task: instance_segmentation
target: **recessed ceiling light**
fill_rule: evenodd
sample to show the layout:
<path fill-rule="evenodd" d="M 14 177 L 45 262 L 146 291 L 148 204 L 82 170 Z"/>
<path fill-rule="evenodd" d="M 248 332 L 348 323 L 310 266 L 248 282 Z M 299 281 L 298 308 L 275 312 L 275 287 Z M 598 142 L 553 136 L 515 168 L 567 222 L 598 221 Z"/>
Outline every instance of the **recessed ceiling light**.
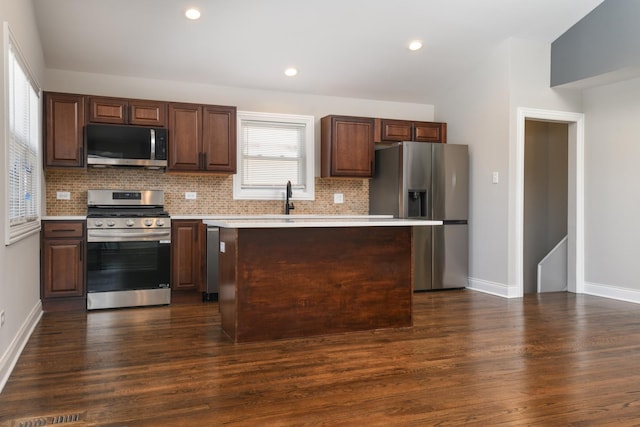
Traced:
<path fill-rule="evenodd" d="M 191 8 L 186 10 L 185 15 L 188 19 L 192 20 L 196 20 L 200 18 L 201 14 L 199 10 L 195 8 Z"/>
<path fill-rule="evenodd" d="M 298 70 L 296 68 L 292 67 L 288 68 L 284 71 L 285 75 L 290 77 L 294 76 L 298 74 Z"/>
<path fill-rule="evenodd" d="M 421 41 L 417 40 L 415 40 L 410 42 L 408 48 L 413 51 L 416 51 L 422 48 L 423 45 Z"/>

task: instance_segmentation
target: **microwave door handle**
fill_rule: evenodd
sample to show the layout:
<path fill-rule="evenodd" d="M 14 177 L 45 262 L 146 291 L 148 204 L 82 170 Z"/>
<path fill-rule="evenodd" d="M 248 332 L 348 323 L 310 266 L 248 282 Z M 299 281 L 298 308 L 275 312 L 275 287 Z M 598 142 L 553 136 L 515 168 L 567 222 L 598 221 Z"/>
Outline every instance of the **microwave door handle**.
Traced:
<path fill-rule="evenodd" d="M 155 129 L 150 129 L 150 158 L 153 160 L 157 159 L 156 158 L 156 146 Z"/>

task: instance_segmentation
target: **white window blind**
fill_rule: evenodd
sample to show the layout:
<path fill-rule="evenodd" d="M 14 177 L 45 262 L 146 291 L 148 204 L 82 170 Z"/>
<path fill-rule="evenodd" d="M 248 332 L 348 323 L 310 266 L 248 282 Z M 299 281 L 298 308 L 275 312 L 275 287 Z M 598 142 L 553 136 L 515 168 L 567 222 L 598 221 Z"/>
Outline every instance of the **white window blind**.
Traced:
<path fill-rule="evenodd" d="M 285 115 L 262 113 L 238 112 L 238 172 L 234 179 L 234 198 L 247 199 L 282 199 L 287 181 L 291 181 L 295 199 L 313 199 L 313 117 L 309 116 Z"/>
<path fill-rule="evenodd" d="M 7 97 L 6 102 L 7 110 L 5 126 L 7 130 L 6 144 L 8 203 L 7 245 L 39 230 L 40 224 L 40 133 L 40 105 L 39 88 L 31 76 L 6 22 L 4 26 L 6 60 Z"/>
<path fill-rule="evenodd" d="M 240 138 L 242 163 L 242 188 L 282 187 L 289 180 L 293 186 L 304 185 L 305 154 L 304 135 L 304 125 L 293 123 L 286 123 L 251 121 L 243 121 Z"/>

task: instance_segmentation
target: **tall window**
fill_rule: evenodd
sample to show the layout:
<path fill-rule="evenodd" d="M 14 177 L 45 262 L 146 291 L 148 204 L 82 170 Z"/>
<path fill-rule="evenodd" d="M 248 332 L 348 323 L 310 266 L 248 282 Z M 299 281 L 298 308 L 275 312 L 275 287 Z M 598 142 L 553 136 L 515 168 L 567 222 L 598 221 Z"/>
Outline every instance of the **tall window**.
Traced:
<path fill-rule="evenodd" d="M 38 231 L 40 227 L 40 187 L 41 173 L 40 150 L 40 90 L 32 76 L 5 21 L 4 30 L 6 63 L 5 76 L 6 80 L 5 107 L 5 140 L 7 168 L 7 187 L 8 191 L 6 244 L 13 243 L 21 238 Z"/>
<path fill-rule="evenodd" d="M 238 116 L 238 172 L 234 177 L 234 199 L 263 199 L 278 200 L 283 199 L 287 182 L 291 181 L 294 199 L 314 200 L 314 175 L 313 170 L 314 160 L 314 116 L 291 115 L 245 112 L 239 111 Z"/>

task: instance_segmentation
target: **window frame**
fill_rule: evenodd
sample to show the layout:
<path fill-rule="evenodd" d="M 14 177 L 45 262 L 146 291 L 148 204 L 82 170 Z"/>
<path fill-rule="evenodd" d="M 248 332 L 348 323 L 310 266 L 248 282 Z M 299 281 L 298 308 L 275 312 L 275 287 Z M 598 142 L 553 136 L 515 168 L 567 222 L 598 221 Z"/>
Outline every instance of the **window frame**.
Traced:
<path fill-rule="evenodd" d="M 315 116 L 243 111 L 237 111 L 237 133 L 238 137 L 237 150 L 237 172 L 233 177 L 233 200 L 285 200 L 286 181 L 280 187 L 266 188 L 242 188 L 241 176 L 243 167 L 242 144 L 240 140 L 242 133 L 242 127 L 243 121 L 285 123 L 291 123 L 304 126 L 304 146 L 305 158 L 304 171 L 305 187 L 293 186 L 292 191 L 292 200 L 315 200 L 315 149 L 314 132 Z"/>
<path fill-rule="evenodd" d="M 34 234 L 39 233 L 41 228 L 42 208 L 41 203 L 43 187 L 42 182 L 42 93 L 40 86 L 29 66 L 6 20 L 3 24 L 3 33 L 4 39 L 3 46 L 4 78 L 4 155 L 5 177 L 4 175 L 5 199 L 5 245 L 8 246 Z M 22 222 L 11 224 L 11 192 L 9 175 L 11 168 L 10 162 L 11 128 L 11 112 L 10 85 L 14 83 L 10 81 L 10 73 L 11 59 L 10 52 L 12 52 L 15 58 L 36 96 L 36 106 L 30 105 L 30 112 L 35 111 L 36 123 L 29 126 L 36 131 L 35 137 L 37 150 L 33 172 L 31 178 L 35 185 L 35 194 L 31 196 L 35 207 L 35 215 L 34 219 L 26 218 Z M 34 118 L 30 115 L 30 119 Z"/>

